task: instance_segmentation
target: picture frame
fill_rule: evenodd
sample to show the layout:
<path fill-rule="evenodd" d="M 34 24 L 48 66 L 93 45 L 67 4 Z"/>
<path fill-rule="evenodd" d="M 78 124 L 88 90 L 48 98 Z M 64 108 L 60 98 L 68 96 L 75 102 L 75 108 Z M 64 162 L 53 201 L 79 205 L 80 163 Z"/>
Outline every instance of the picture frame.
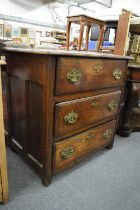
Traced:
<path fill-rule="evenodd" d="M 4 25 L 4 37 L 9 38 L 13 37 L 12 36 L 12 26 L 10 25 Z"/>
<path fill-rule="evenodd" d="M 36 37 L 36 30 L 32 29 L 30 29 L 29 32 L 29 38 L 35 39 Z"/>
<path fill-rule="evenodd" d="M 21 31 L 20 35 L 23 36 L 28 36 L 28 30 L 29 32 L 28 28 L 21 27 L 21 28 L 20 32 Z"/>
<path fill-rule="evenodd" d="M 20 27 L 15 26 L 15 27 L 12 28 L 12 37 L 15 38 L 19 38 L 20 36 Z"/>
<path fill-rule="evenodd" d="M 51 32 L 47 31 L 46 32 L 46 37 L 50 37 L 51 36 Z"/>
<path fill-rule="evenodd" d="M 4 37 L 4 24 L 0 24 L 0 37 Z"/>

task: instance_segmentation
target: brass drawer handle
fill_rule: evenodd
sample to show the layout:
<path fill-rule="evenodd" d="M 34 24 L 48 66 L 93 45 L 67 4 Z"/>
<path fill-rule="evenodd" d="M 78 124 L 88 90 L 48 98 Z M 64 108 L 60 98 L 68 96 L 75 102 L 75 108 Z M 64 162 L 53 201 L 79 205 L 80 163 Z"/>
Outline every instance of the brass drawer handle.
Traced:
<path fill-rule="evenodd" d="M 73 69 L 71 72 L 67 73 L 67 78 L 69 82 L 74 83 L 78 82 L 80 79 L 82 75 L 80 71 L 76 69 Z"/>
<path fill-rule="evenodd" d="M 94 71 L 95 69 L 96 73 L 100 73 L 103 68 L 103 65 L 101 64 L 96 64 L 94 67 Z"/>
<path fill-rule="evenodd" d="M 95 107 L 99 104 L 98 103 L 96 100 L 92 102 L 91 105 L 91 106 Z"/>
<path fill-rule="evenodd" d="M 114 111 L 118 106 L 118 105 L 115 101 L 111 101 L 108 105 L 107 107 L 109 111 Z"/>
<path fill-rule="evenodd" d="M 95 139 L 95 135 L 92 130 L 87 136 L 86 139 L 87 141 L 91 141 L 91 140 Z"/>
<path fill-rule="evenodd" d="M 72 110 L 72 111 L 67 114 L 64 118 L 64 121 L 68 124 L 72 124 L 76 122 L 78 117 L 78 113 L 77 113 Z"/>
<path fill-rule="evenodd" d="M 113 75 L 116 80 L 117 80 L 121 79 L 122 75 L 122 70 L 120 69 L 116 69 L 115 71 L 114 69 Z"/>
<path fill-rule="evenodd" d="M 70 157 L 74 152 L 74 147 L 67 147 L 67 148 L 63 150 L 60 154 L 62 159 L 64 160 Z"/>
<path fill-rule="evenodd" d="M 112 129 L 107 129 L 103 135 L 104 138 L 106 139 L 110 139 L 112 136 Z"/>

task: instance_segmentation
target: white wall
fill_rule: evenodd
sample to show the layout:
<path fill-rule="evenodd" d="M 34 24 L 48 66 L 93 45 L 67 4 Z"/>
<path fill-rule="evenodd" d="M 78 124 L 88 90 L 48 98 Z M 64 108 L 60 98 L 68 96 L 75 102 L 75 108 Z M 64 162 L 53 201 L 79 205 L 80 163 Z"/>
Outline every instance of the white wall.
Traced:
<path fill-rule="evenodd" d="M 140 13 L 140 0 L 114 0 L 113 3 L 113 7 L 114 9 L 119 8 L 119 9 L 124 8 L 128 10 L 131 10 L 136 13 Z"/>
<path fill-rule="evenodd" d="M 19 17 L 23 15 L 29 11 L 31 11 L 39 7 L 43 4 L 41 1 L 37 0 L 29 0 L 31 1 L 25 0 L 0 0 L 0 14 L 2 14 L 14 16 Z"/>
<path fill-rule="evenodd" d="M 44 0 L 0 0 L 0 14 L 2 14 L 17 17 L 25 18 L 37 21 L 39 21 L 54 24 L 62 25 L 66 25 L 66 18 L 68 14 L 68 6 L 67 4 L 57 3 L 52 3 L 46 4 L 45 5 Z M 106 7 L 93 3 L 90 4 L 86 4 L 82 6 L 84 6 L 90 10 L 86 10 L 76 7 L 77 6 L 72 6 L 69 11 L 69 15 L 84 14 L 91 16 L 96 16 L 96 15 L 95 11 L 99 9 L 103 9 Z M 101 0 L 108 3 L 111 0 Z"/>
<path fill-rule="evenodd" d="M 60 4 L 56 3 L 50 4 L 46 4 L 42 3 L 45 1 L 41 0 L 0 0 L 0 14 L 2 14 L 17 17 L 25 18 L 37 21 L 39 21 L 54 24 L 61 24 L 65 25 L 66 23 L 66 19 L 68 7 L 65 5 Z"/>
<path fill-rule="evenodd" d="M 135 13 L 139 13 L 140 15 L 140 0 L 113 0 L 112 4 L 112 8 L 105 8 L 98 10 L 97 8 L 96 13 L 97 14 L 101 17 L 106 19 L 110 18 L 114 19 L 118 18 L 118 16 L 121 12 L 122 7 L 123 8 L 129 10 L 130 10 Z"/>
<path fill-rule="evenodd" d="M 54 3 L 46 4 L 45 5 L 44 0 L 0 0 L 0 14 L 8 15 L 13 16 L 25 18 L 37 21 L 39 21 L 53 24 L 64 25 L 66 24 L 66 17 L 68 14 L 68 5 L 59 3 Z M 76 7 L 71 7 L 69 15 L 80 14 L 86 14 L 92 16 L 106 18 L 106 19 L 111 18 L 116 18 L 121 12 L 121 8 L 125 8 L 129 10 L 131 10 L 136 13 L 140 13 L 140 0 L 113 0 L 113 8 L 107 8 L 103 6 L 93 3 L 83 5 L 81 6 L 85 6 L 88 9 L 90 9 L 90 11 L 81 9 Z M 106 2 L 109 4 L 110 0 L 102 0 L 102 2 Z"/>

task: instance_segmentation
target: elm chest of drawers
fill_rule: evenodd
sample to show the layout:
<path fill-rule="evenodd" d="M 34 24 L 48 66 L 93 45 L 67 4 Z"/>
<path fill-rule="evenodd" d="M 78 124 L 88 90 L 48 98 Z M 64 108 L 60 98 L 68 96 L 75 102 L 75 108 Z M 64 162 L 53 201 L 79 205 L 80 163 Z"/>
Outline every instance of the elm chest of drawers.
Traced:
<path fill-rule="evenodd" d="M 43 184 L 46 186 L 51 182 L 51 176 L 73 165 L 95 151 L 105 147 L 112 148 L 116 126 L 117 118 L 127 69 L 127 65 L 129 57 L 124 57 L 104 54 L 79 52 L 63 51 L 30 50 L 12 49 L 5 49 L 7 60 L 7 72 L 9 88 L 9 114 L 10 124 L 9 135 L 11 148 L 16 151 L 32 165 L 41 176 Z"/>

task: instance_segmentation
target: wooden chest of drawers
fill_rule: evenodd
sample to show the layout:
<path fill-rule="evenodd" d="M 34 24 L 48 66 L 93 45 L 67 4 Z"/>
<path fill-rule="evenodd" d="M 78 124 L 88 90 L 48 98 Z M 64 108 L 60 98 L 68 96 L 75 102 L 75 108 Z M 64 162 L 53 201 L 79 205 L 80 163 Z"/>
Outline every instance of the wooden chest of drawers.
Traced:
<path fill-rule="evenodd" d="M 128 61 L 129 57 L 123 57 L 111 55 L 106 55 L 95 53 L 88 53 L 64 51 L 52 51 L 30 50 L 6 49 L 7 59 L 7 70 L 9 89 L 9 109 L 10 127 L 9 132 L 10 142 L 10 146 L 15 150 L 31 164 L 35 168 L 42 178 L 43 184 L 47 186 L 51 181 L 52 175 L 65 169 L 73 165 L 95 151 L 105 147 L 112 148 L 115 134 L 119 108 L 126 75 Z"/>

